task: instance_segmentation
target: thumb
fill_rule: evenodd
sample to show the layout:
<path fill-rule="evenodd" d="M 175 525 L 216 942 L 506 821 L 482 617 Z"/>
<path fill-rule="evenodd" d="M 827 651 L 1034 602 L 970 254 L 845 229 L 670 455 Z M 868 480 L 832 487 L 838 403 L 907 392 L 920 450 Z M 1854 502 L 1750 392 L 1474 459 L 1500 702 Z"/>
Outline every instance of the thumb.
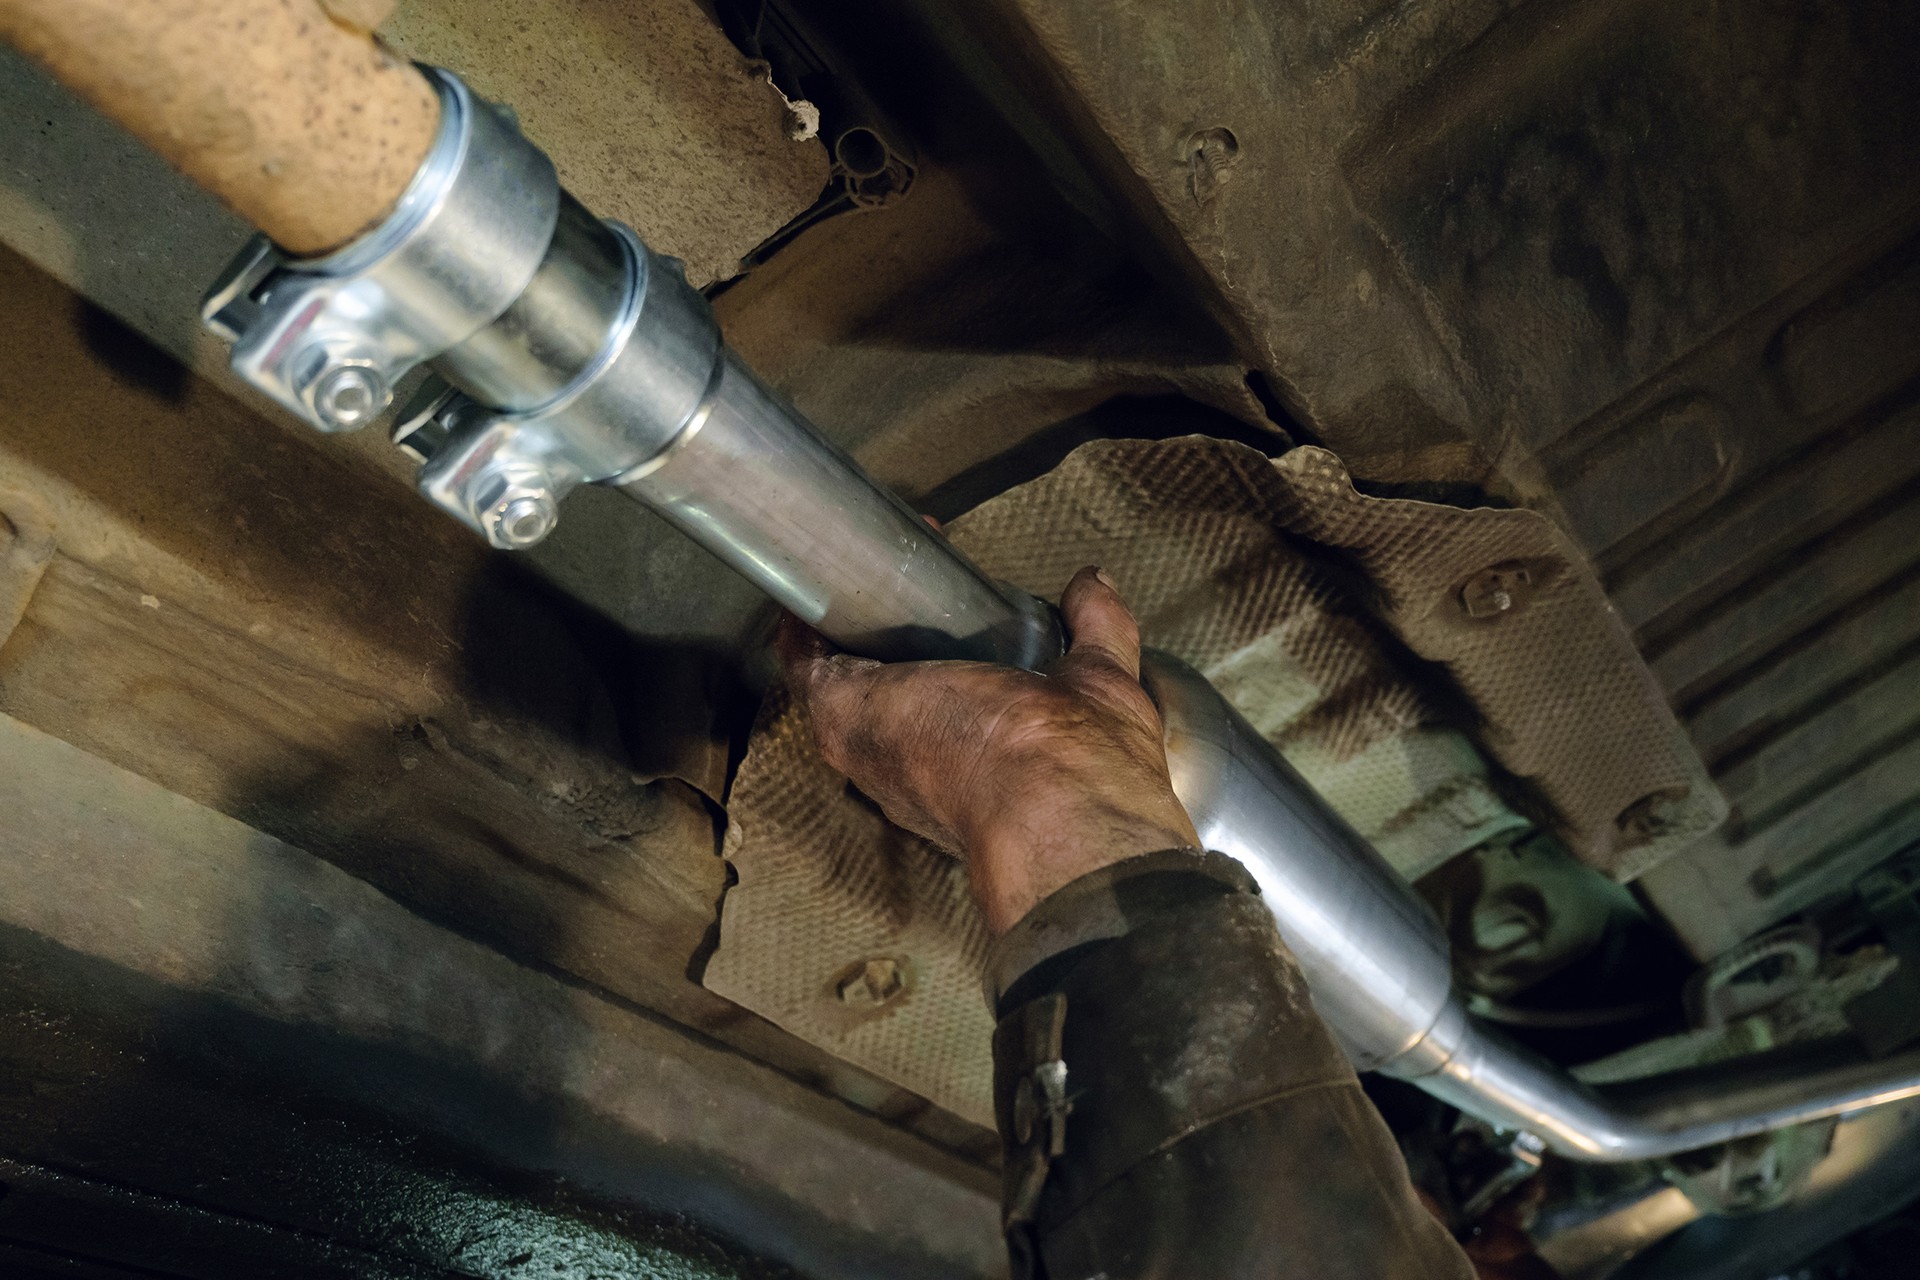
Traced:
<path fill-rule="evenodd" d="M 1061 615 L 1069 640 L 1068 655 L 1116 667 L 1137 682 L 1140 674 L 1140 637 L 1137 622 L 1110 578 L 1098 568 L 1090 565 L 1077 572 L 1061 596 Z"/>
<path fill-rule="evenodd" d="M 790 690 L 803 702 L 807 699 L 816 669 L 836 651 L 825 638 L 790 612 L 783 612 L 775 636 L 775 651 Z"/>

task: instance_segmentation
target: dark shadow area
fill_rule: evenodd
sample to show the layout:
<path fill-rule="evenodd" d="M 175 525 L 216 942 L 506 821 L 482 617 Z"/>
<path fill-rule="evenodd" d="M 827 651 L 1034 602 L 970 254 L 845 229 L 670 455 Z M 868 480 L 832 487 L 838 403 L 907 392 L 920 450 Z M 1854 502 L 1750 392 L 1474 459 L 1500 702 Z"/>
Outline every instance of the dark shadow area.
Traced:
<path fill-rule="evenodd" d="M 683 1151 L 651 1146 L 505 1090 L 472 1067 L 258 1017 L 72 952 L 22 930 L 0 926 L 0 965 L 13 1013 L 0 1024 L 0 1113 L 6 1117 L 0 1144 L 0 1242 L 43 1256 L 121 1266 L 138 1275 L 414 1276 L 528 1274 L 557 1277 L 673 1275 L 773 1280 L 798 1273 L 755 1257 L 710 1224 L 729 1219 L 766 1237 L 807 1230 L 774 1205 L 749 1203 L 723 1169 L 700 1166 Z M 584 1180 L 618 1189 L 618 1202 L 581 1190 Z"/>
<path fill-rule="evenodd" d="M 1235 345 L 1189 289 L 1180 269 L 1157 248 L 1148 254 L 1131 212 L 1120 207 L 1054 127 L 1027 109 L 1030 90 L 988 64 L 985 44 L 957 48 L 955 36 L 983 13 L 964 19 L 939 7 L 847 3 L 828 5 L 727 0 L 719 7 L 738 43 L 743 12 L 751 12 L 764 36 L 773 28 L 802 30 L 811 74 L 798 77 L 786 58 L 746 40 L 748 56 L 767 56 L 792 90 L 822 93 L 823 110 L 833 117 L 843 90 L 864 106 L 852 116 L 880 118 L 922 168 L 922 182 L 899 197 L 900 202 L 927 200 L 925 172 L 944 172 L 964 191 L 965 223 L 979 217 L 992 227 L 991 241 L 956 260 L 919 264 L 912 288 L 868 315 L 853 336 L 863 346 L 920 352 L 1045 354 L 1068 359 L 1136 360 L 1172 367 L 1232 362 Z M 794 228 L 776 237 L 781 255 L 806 256 L 807 238 L 797 227 L 820 222 L 818 209 L 799 215 Z M 890 207 L 844 216 L 879 222 L 895 215 Z M 877 251 L 893 252 L 878 231 Z"/>
<path fill-rule="evenodd" d="M 180 402 L 193 375 L 180 361 L 121 319 L 97 304 L 82 299 L 78 319 L 79 331 L 87 347 L 113 374 L 170 403 Z"/>
<path fill-rule="evenodd" d="M 1842 1122 L 1835 1139 L 1835 1155 L 1815 1171 L 1808 1186 L 1786 1205 L 1759 1216 L 1702 1217 L 1652 1246 L 1612 1273 L 1612 1280 L 1752 1280 L 1784 1276 L 1799 1280 L 1905 1280 L 1915 1274 L 1915 1249 L 1920 1243 L 1920 1207 L 1914 1200 L 1914 1187 L 1920 1184 L 1920 1143 L 1911 1106 L 1885 1106 Z"/>
<path fill-rule="evenodd" d="M 1243 444 L 1272 456 L 1289 448 L 1287 439 L 1249 425 L 1232 416 L 1180 396 L 1120 396 L 1091 411 L 1040 430 L 1008 450 L 934 487 L 914 502 L 918 509 L 943 521 L 954 519 L 1000 493 L 1050 472 L 1079 446 L 1098 440 L 1130 439 L 1160 441 L 1194 434 Z"/>
<path fill-rule="evenodd" d="M 476 704 L 537 723 L 563 741 L 596 754 L 644 779 L 681 773 L 691 758 L 737 756 L 758 701 L 742 649 L 723 646 L 718 640 L 666 639 L 640 634 L 553 583 L 522 558 L 497 553 L 475 579 L 464 608 L 461 684 Z"/>

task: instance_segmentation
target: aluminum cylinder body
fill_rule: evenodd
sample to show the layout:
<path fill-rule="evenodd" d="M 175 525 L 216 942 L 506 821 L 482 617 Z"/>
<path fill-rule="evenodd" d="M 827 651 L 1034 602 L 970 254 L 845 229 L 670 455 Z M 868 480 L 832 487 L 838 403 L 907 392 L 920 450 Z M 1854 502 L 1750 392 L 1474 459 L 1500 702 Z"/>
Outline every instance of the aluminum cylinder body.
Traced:
<path fill-rule="evenodd" d="M 1598 1162 L 1653 1159 L 1920 1096 L 1920 1050 L 1870 1060 L 1850 1041 L 1828 1041 L 1621 1085 L 1593 1088 L 1470 1017 L 1456 1000 L 1423 1044 L 1386 1070 L 1496 1127 L 1535 1133 L 1554 1151 L 1568 1158 Z"/>
<path fill-rule="evenodd" d="M 496 321 L 442 355 L 435 367 L 478 402 L 508 412 L 531 412 L 555 400 L 599 356 L 625 308 L 632 281 L 621 236 L 562 190 L 553 235 L 529 284 Z"/>
<path fill-rule="evenodd" d="M 730 350 L 723 349 L 716 383 L 694 418 L 659 456 L 622 479 L 621 490 L 653 509 L 834 642 L 856 653 L 881 659 L 968 658 L 1035 668 L 1059 653 L 1059 639 L 1048 611 L 1030 597 L 990 580 L 900 499 L 870 479 L 838 448 L 759 380 Z"/>
<path fill-rule="evenodd" d="M 1022 592 L 992 581 L 752 373 L 721 341 L 710 307 L 673 260 L 651 252 L 626 227 L 598 221 L 563 192 L 551 243 L 528 287 L 494 323 L 439 357 L 435 366 L 463 394 L 436 410 L 448 438 L 423 468 L 420 485 L 427 495 L 504 546 L 522 545 L 500 518 L 512 504 L 559 498 L 580 481 L 611 484 L 653 509 L 833 641 L 860 654 L 886 659 L 942 657 L 1037 667 L 1061 652 L 1052 612 Z"/>
<path fill-rule="evenodd" d="M 1174 787 L 1208 847 L 1234 856 L 1251 872 L 1286 944 L 1299 962 L 1315 1004 L 1359 1070 L 1377 1069 L 1404 1080 L 1499 1128 L 1534 1133 L 1559 1155 L 1590 1162 L 1651 1159 L 1920 1095 L 1920 1051 L 1872 1062 L 1848 1044 L 1723 1063 L 1701 1071 L 1602 1089 L 1591 1088 L 1471 1017 L 1452 987 L 1448 948 L 1438 922 L 1405 882 L 1196 671 L 1164 654 L 1147 653 L 1142 678 L 1162 712 Z"/>
<path fill-rule="evenodd" d="M 1173 785 L 1206 847 L 1230 855 L 1247 867 L 1302 969 L 1315 1003 L 1359 1070 L 1375 1069 L 1412 1050 L 1448 1007 L 1451 985 L 1448 945 L 1436 917 L 1374 849 L 1347 825 L 1197 671 L 1167 655 L 1149 652 L 1143 662 L 1143 681 L 1162 712 Z"/>

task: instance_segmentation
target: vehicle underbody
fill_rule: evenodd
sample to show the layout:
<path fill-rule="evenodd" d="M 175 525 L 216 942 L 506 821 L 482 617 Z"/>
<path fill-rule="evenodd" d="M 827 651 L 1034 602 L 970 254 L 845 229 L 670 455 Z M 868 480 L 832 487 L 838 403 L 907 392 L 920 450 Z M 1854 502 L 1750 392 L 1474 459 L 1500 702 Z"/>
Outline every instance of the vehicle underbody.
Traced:
<path fill-rule="evenodd" d="M 401 0 L 381 37 L 512 108 L 574 197 L 679 261 L 745 363 L 884 485 L 941 522 L 988 576 L 1047 598 L 1083 563 L 1104 564 L 1140 610 L 1146 642 L 1195 667 L 1432 909 L 1461 1009 L 1582 1091 L 1688 1078 L 1721 1093 L 1752 1061 L 1900 1063 L 1920 1039 L 1920 14 L 1896 0 L 1227 3 Z M 498 552 L 414 493 L 419 462 L 382 428 L 322 436 L 236 379 L 200 302 L 251 229 L 24 57 L 0 46 L 0 905 L 0 1263 L 25 1276 L 1001 1275 L 979 927 L 956 865 L 904 839 L 819 765 L 779 693 L 766 647 L 778 610 L 754 584 L 618 487 L 581 486 L 537 547 Z M 1422 1188 L 1459 1235 L 1517 1225 L 1566 1280 L 1903 1276 L 1920 1219 L 1920 1099 L 1841 1107 L 1687 1150 L 1572 1151 L 1397 1072 L 1366 1077 Z"/>

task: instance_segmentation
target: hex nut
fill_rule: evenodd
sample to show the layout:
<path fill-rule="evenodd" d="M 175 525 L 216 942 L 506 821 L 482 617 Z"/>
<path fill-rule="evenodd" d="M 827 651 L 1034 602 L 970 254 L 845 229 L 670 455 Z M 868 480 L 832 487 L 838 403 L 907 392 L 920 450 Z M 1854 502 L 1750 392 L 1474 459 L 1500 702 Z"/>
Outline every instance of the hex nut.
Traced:
<path fill-rule="evenodd" d="M 342 432 L 358 429 L 375 419 L 391 403 L 392 390 L 383 372 L 363 350 L 343 342 L 322 340 L 307 345 L 286 363 L 288 382 L 304 406 L 311 421 L 325 432 Z"/>
<path fill-rule="evenodd" d="M 1514 611 L 1529 599 L 1535 587 L 1534 575 L 1527 564 L 1511 562 L 1490 567 L 1476 574 L 1460 587 L 1458 597 L 1461 609 L 1468 618 L 1483 621 L 1496 618 Z"/>
<path fill-rule="evenodd" d="M 391 389 L 379 371 L 366 364 L 339 363 L 324 369 L 313 384 L 310 399 L 315 414 L 329 430 L 348 431 L 362 427 L 379 415 L 391 401 Z"/>
<path fill-rule="evenodd" d="M 837 995 L 842 1003 L 853 1007 L 871 1009 L 880 1007 L 899 997 L 906 990 L 907 980 L 901 963 L 892 957 L 878 957 L 858 963 L 843 973 L 836 985 Z"/>
<path fill-rule="evenodd" d="M 539 484 L 507 482 L 478 515 L 489 540 L 495 547 L 511 550 L 523 549 L 538 543 L 551 533 L 558 520 L 558 504 L 549 489 Z"/>

